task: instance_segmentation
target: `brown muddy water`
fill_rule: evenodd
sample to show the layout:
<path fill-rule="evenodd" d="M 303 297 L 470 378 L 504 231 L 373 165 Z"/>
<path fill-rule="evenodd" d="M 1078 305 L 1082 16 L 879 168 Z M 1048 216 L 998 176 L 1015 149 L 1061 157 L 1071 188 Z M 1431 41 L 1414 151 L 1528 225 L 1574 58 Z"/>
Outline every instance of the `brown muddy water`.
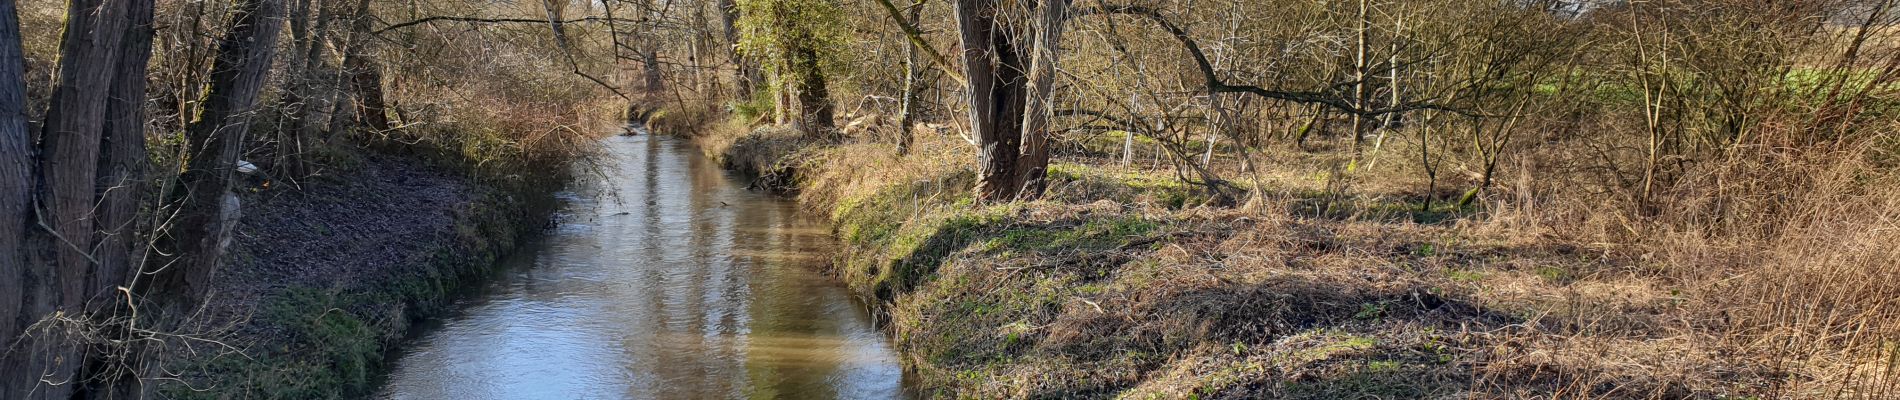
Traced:
<path fill-rule="evenodd" d="M 524 252 L 505 261 L 503 276 L 458 306 L 458 311 L 410 341 L 397 356 L 379 399 L 606 399 L 839 398 L 862 399 L 908 398 L 901 367 L 889 342 L 849 293 L 822 271 L 835 246 L 823 221 L 797 213 L 792 201 L 753 191 L 681 139 L 643 135 L 605 139 L 609 156 L 592 187 L 566 192 L 559 225 Z"/>

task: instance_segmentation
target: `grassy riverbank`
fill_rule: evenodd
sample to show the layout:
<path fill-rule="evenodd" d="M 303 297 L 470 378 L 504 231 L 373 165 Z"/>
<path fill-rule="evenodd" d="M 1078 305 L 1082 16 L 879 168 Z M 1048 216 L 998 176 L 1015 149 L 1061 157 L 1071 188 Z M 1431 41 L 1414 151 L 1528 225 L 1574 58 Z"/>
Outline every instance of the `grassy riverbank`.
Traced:
<path fill-rule="evenodd" d="M 360 397 L 373 389 L 392 347 L 403 340 L 415 323 L 448 310 L 455 293 L 484 278 L 495 260 L 544 226 L 552 197 L 547 185 L 489 179 L 453 166 L 423 161 L 426 157 L 364 153 L 336 155 L 337 172 L 300 183 L 298 190 L 257 189 L 244 196 L 246 211 L 234 240 L 232 256 L 217 279 L 219 291 L 197 329 L 206 340 L 173 363 L 182 376 L 161 389 L 169 398 L 288 398 L 311 399 Z"/>
<path fill-rule="evenodd" d="M 705 151 L 779 189 L 795 192 L 807 208 L 830 215 L 847 249 L 835 271 L 854 291 L 878 305 L 910 367 L 931 394 L 961 398 L 1338 398 L 1371 395 L 1383 398 L 1479 397 L 1740 398 L 1832 390 L 1827 366 L 1783 364 L 1792 358 L 1736 338 L 1735 328 L 1710 319 L 1735 302 L 1729 289 L 1688 278 L 1689 264 L 1608 245 L 1579 243 L 1512 226 L 1478 210 L 1418 209 L 1400 194 L 1362 186 L 1352 198 L 1328 199 L 1322 163 L 1290 153 L 1270 166 L 1263 198 L 1240 208 L 1199 207 L 1206 194 L 1158 172 L 1098 162 L 1056 162 L 1046 200 L 978 208 L 971 200 L 973 150 L 949 138 L 932 138 L 906 158 L 884 143 L 825 144 L 774 127 L 750 131 L 713 129 L 697 137 Z"/>

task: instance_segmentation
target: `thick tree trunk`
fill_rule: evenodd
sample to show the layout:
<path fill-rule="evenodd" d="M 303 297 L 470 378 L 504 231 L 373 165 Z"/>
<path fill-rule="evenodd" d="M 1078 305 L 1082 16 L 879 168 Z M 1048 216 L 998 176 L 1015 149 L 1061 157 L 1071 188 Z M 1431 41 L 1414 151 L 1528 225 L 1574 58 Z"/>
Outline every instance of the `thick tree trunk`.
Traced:
<path fill-rule="evenodd" d="M 87 275 L 92 266 L 95 214 L 99 159 L 112 85 L 129 22 L 129 0 L 81 0 L 70 3 L 67 26 L 62 39 L 58 78 L 46 115 L 40 143 L 41 204 L 54 228 L 57 266 L 53 272 L 58 283 L 57 308 L 75 312 L 89 294 Z"/>
<path fill-rule="evenodd" d="M 954 8 L 961 48 L 960 60 L 964 65 L 966 76 L 966 92 L 970 125 L 981 149 L 984 158 L 979 163 L 979 169 L 991 169 L 989 153 L 996 142 L 994 109 L 992 105 L 996 100 L 992 93 L 995 89 L 997 79 L 993 61 L 994 46 L 991 42 L 995 27 L 995 0 L 957 0 Z M 991 197 L 981 195 L 992 189 L 984 189 L 985 183 L 979 182 L 978 192 L 983 200 Z M 990 180 L 990 175 L 981 175 L 980 180 Z"/>
<path fill-rule="evenodd" d="M 661 93 L 666 89 L 664 74 L 657 51 L 649 42 L 645 49 L 640 50 L 640 55 L 642 62 L 642 70 L 644 93 L 651 100 L 662 98 Z"/>
<path fill-rule="evenodd" d="M 0 343 L 14 344 L 27 322 L 23 307 L 26 297 L 28 264 L 26 234 L 31 228 L 31 194 L 34 188 L 33 162 L 30 147 L 32 140 L 27 130 L 23 52 L 15 2 L 10 0 L 0 0 Z M 22 389 L 16 386 L 28 371 L 26 365 L 18 363 L 4 350 L 0 350 L 0 364 L 8 367 L 0 370 L 0 397 L 10 398 L 21 395 Z"/>
<path fill-rule="evenodd" d="M 337 50 L 344 56 L 334 71 L 330 71 L 329 79 L 333 89 L 326 93 L 328 103 L 325 108 L 328 120 L 325 129 L 325 135 L 319 140 L 326 141 L 348 132 L 362 123 L 358 110 L 358 96 L 353 85 L 355 76 L 351 64 L 363 64 L 360 60 L 355 60 L 369 43 L 365 37 L 369 35 L 368 29 L 371 25 L 361 19 L 370 18 L 370 3 L 366 0 L 337 0 L 336 6 L 341 14 L 337 14 L 334 18 L 340 23 L 347 22 L 349 26 L 339 32 L 342 36 L 336 42 L 341 43 Z"/>
<path fill-rule="evenodd" d="M 135 287 L 130 281 L 140 264 L 143 247 L 136 224 L 144 187 L 147 156 L 144 127 L 147 75 L 154 33 L 152 0 L 132 0 L 129 27 L 122 42 L 123 54 L 119 60 L 111 86 L 98 173 L 99 209 L 95 225 L 100 236 L 94 252 L 97 262 L 88 287 L 100 295 L 87 305 L 94 315 L 115 315 L 117 321 L 138 321 L 127 318 L 136 315 L 116 294 L 114 287 Z M 154 367 L 143 362 L 150 354 L 131 324 L 107 324 L 99 334 L 109 340 L 93 346 L 80 373 L 85 385 L 79 397 L 97 399 L 138 399 L 151 397 L 155 385 L 147 385 L 143 377 L 150 377 Z"/>
<path fill-rule="evenodd" d="M 235 25 L 221 41 L 203 108 L 199 118 L 187 127 L 187 147 L 191 154 L 186 170 L 179 176 L 185 192 L 176 221 L 165 239 L 176 259 L 153 276 L 152 293 L 163 302 L 159 312 L 177 315 L 198 305 L 210 289 L 208 285 L 228 242 L 237 204 L 231 192 L 236 160 L 249 127 L 249 116 L 257 101 L 270 66 L 281 25 L 282 0 L 241 0 L 236 6 Z"/>
<path fill-rule="evenodd" d="M 94 283 L 98 194 L 97 187 L 102 136 L 105 132 L 109 97 L 133 8 L 130 0 L 78 0 L 70 1 L 61 40 L 58 72 L 41 133 L 36 166 L 37 178 L 26 191 L 39 205 L 27 205 L 24 224 L 6 228 L 19 231 L 0 233 L 26 239 L 19 249 L 24 260 L 18 274 L 0 278 L 21 281 L 21 305 L 8 314 L 15 319 L 8 335 L 18 338 L 0 358 L 0 397 L 63 399 L 70 397 L 77 385 L 72 383 L 84 357 L 82 338 L 49 323 L 28 333 L 26 328 L 59 313 L 75 319 L 86 319 L 86 299 L 99 292 Z M 18 41 L 17 33 L 4 38 L 8 42 Z M 68 382 L 51 386 L 43 382 Z"/>
<path fill-rule="evenodd" d="M 1029 180 L 1039 180 L 1047 168 L 1046 142 L 1031 143 L 1032 154 L 1024 158 L 1025 123 L 1037 123 L 1039 130 L 1046 130 L 1046 117 L 1030 117 L 1031 85 L 1027 71 L 1031 71 L 1019 51 L 1022 32 L 999 23 L 997 0 L 959 0 L 956 5 L 960 42 L 963 48 L 962 60 L 967 74 L 971 126 L 978 141 L 979 155 L 977 194 L 979 202 L 988 203 L 1011 201 L 1037 191 L 1024 192 Z M 1036 45 L 1048 42 L 1046 72 L 1041 78 L 1047 80 L 1034 96 L 1044 96 L 1036 107 L 1046 114 L 1048 92 L 1051 88 L 1059 32 L 1051 32 L 1046 36 L 1038 34 Z M 1058 30 L 1065 8 L 1049 0 L 1036 8 L 1043 18 L 1053 18 L 1055 23 L 1043 25 Z M 1032 134 L 1031 141 L 1046 140 Z M 1044 50 L 1032 48 L 1035 53 Z"/>
<path fill-rule="evenodd" d="M 114 70 L 103 134 L 103 145 L 98 164 L 99 214 L 96 218 L 96 228 L 101 236 L 94 252 L 98 264 L 89 286 L 95 290 L 108 291 L 116 286 L 129 285 L 129 275 L 136 267 L 136 253 L 133 246 L 137 241 L 134 224 L 145 182 L 144 177 L 148 157 L 144 132 L 147 74 L 154 34 L 153 19 L 153 0 L 131 0 L 132 15 L 121 46 L 123 54 Z"/>
<path fill-rule="evenodd" d="M 380 65 L 369 59 L 368 55 L 356 54 L 345 61 L 345 69 L 349 71 L 351 78 L 350 83 L 351 91 L 354 95 L 355 114 L 362 126 L 378 131 L 386 131 L 391 129 L 382 88 L 382 77 Z"/>
<path fill-rule="evenodd" d="M 1045 177 L 1049 160 L 1049 120 L 1052 115 L 1053 90 L 1062 32 L 1067 18 L 1068 0 L 1042 0 L 1038 10 L 1038 19 L 1035 36 L 1031 44 L 1032 53 L 1028 79 L 1027 95 L 1023 116 L 1022 147 L 1016 167 L 1018 175 L 1016 179 L 1022 186 L 1016 198 L 1027 199 L 1039 198 L 1046 187 Z"/>
<path fill-rule="evenodd" d="M 799 73 L 796 92 L 800 115 L 799 121 L 810 134 L 822 136 L 832 135 L 835 130 L 835 112 L 830 98 L 827 80 L 821 67 L 815 49 L 802 48 L 797 60 Z"/>
<path fill-rule="evenodd" d="M 1020 106 L 1011 106 L 1021 101 L 1020 79 L 1016 79 L 1022 69 L 1007 67 L 1009 60 L 1015 59 L 1013 37 L 1006 29 L 998 29 L 996 0 L 958 0 L 955 7 L 963 53 L 961 57 L 966 71 L 970 125 L 979 147 L 977 197 L 979 202 L 988 203 L 1007 201 L 1014 198 L 1018 188 L 1015 167 L 1019 149 L 1020 131 L 1016 126 L 1020 121 Z"/>

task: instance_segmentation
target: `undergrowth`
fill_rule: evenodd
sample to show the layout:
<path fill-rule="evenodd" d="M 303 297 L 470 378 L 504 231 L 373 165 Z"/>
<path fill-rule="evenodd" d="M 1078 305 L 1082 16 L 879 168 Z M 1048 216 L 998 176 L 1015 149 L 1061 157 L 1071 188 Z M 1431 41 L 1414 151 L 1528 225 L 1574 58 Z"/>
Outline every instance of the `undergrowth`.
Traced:
<path fill-rule="evenodd" d="M 1742 304 L 1773 294 L 1784 304 L 1817 286 L 1875 294 L 1883 284 L 1834 282 L 1826 275 L 1780 273 L 1743 279 L 1762 283 L 1737 291 L 1735 282 L 1712 287 L 1687 269 L 1707 262 L 1553 237 L 1524 227 L 1523 204 L 1502 200 L 1496 208 L 1460 209 L 1377 187 L 1338 188 L 1355 183 L 1322 160 L 1288 157 L 1272 175 L 1259 178 L 1264 207 L 1203 208 L 1207 193 L 1170 175 L 1081 158 L 1052 165 L 1050 192 L 1041 200 L 980 207 L 971 200 L 973 150 L 951 138 L 928 138 L 907 158 L 882 143 L 806 143 L 770 127 L 749 132 L 735 129 L 695 137 L 708 153 L 726 158 L 728 167 L 777 177 L 774 185 L 796 193 L 807 208 L 830 216 L 846 248 L 834 271 L 858 294 L 875 305 L 927 394 L 964 398 L 1521 398 L 1529 397 L 1676 398 L 1804 397 L 1825 393 L 1823 381 L 1841 372 L 1867 374 L 1881 369 L 1849 360 L 1792 367 L 1756 341 L 1731 340 L 1766 325 L 1783 340 L 1802 333 L 1756 321 L 1787 321 Z M 1848 237 L 1844 245 L 1865 245 L 1876 233 Z M 1712 324 L 1711 309 L 1731 322 Z"/>

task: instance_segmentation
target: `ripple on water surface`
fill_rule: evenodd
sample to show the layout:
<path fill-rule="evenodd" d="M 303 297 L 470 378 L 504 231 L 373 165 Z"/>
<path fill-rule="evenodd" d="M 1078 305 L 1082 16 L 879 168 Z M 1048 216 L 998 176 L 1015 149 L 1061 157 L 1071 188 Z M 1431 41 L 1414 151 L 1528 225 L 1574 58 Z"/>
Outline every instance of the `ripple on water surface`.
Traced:
<path fill-rule="evenodd" d="M 415 340 L 400 355 L 379 398 L 390 399 L 846 398 L 905 398 L 901 369 L 891 347 L 847 291 L 821 274 L 833 246 L 822 223 L 799 215 L 788 201 L 749 191 L 688 145 L 670 139 L 643 135 L 607 139 L 612 161 L 601 181 L 590 188 L 562 194 L 561 225 L 527 250 L 503 262 L 507 273 Z"/>

